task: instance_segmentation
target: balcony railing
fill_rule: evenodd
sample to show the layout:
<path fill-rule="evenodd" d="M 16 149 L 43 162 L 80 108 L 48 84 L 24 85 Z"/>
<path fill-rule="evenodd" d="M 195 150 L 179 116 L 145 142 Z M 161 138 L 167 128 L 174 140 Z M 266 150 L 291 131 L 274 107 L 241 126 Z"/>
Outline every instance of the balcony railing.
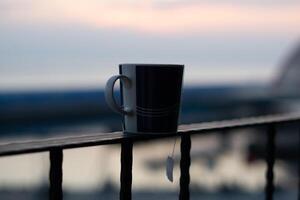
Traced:
<path fill-rule="evenodd" d="M 269 200 L 273 199 L 274 189 L 274 167 L 276 156 L 276 127 L 280 124 L 295 122 L 300 122 L 300 113 L 285 114 L 264 116 L 231 120 L 185 125 L 180 125 L 178 133 L 159 135 L 149 135 L 127 134 L 120 132 L 107 133 L 67 137 L 62 137 L 4 144 L 0 144 L 0 156 L 10 156 L 20 154 L 50 151 L 49 193 L 49 199 L 54 200 L 59 200 L 63 199 L 62 181 L 63 181 L 62 171 L 63 157 L 63 149 L 76 148 L 101 145 L 121 144 L 121 164 L 120 181 L 121 185 L 120 190 L 120 199 L 131 199 L 132 173 L 132 155 L 133 143 L 140 141 L 161 139 L 161 138 L 181 136 L 181 142 L 180 178 L 180 184 L 179 199 L 190 199 L 189 185 L 190 181 L 190 175 L 189 171 L 191 160 L 190 154 L 191 146 L 191 135 L 196 134 L 207 134 L 211 132 L 230 130 L 240 128 L 265 126 L 267 129 L 267 141 L 266 146 L 267 150 L 265 159 L 267 164 L 265 194 L 265 199 Z M 299 190 L 300 190 L 299 175 L 298 173 L 298 199 L 300 199 Z M 300 174 L 300 164 L 298 159 L 298 166 Z"/>

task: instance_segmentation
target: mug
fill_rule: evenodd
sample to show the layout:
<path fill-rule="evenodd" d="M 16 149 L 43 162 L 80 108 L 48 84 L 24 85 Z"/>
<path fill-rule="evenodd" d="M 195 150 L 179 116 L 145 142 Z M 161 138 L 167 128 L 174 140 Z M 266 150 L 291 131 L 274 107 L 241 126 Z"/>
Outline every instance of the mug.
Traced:
<path fill-rule="evenodd" d="M 107 82 L 105 92 L 106 102 L 112 110 L 122 115 L 123 115 L 123 131 L 126 133 L 172 133 L 177 132 L 179 114 L 180 110 L 182 85 L 183 77 L 184 65 L 170 64 L 119 64 L 119 75 L 112 76 Z M 120 89 L 121 105 L 118 105 L 114 97 L 114 86 L 117 80 L 120 80 Z"/>

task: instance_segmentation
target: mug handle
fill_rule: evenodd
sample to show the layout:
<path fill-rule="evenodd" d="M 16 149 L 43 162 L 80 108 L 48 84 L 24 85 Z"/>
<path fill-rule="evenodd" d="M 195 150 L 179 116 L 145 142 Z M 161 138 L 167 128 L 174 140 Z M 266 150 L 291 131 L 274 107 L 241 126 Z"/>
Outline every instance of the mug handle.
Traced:
<path fill-rule="evenodd" d="M 132 111 L 131 109 L 126 107 L 122 108 L 122 107 L 118 105 L 114 97 L 114 85 L 119 78 L 125 88 L 129 88 L 131 87 L 131 83 L 130 79 L 126 76 L 122 75 L 116 75 L 114 76 L 113 76 L 107 81 L 105 89 L 105 98 L 108 105 L 112 110 L 120 114 L 124 115 L 128 114 L 127 115 L 132 113 Z"/>

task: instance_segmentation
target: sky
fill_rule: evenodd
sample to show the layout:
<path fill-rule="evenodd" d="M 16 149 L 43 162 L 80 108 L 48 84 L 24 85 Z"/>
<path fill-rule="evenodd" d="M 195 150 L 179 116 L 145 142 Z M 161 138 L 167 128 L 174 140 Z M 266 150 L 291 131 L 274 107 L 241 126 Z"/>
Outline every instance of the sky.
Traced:
<path fill-rule="evenodd" d="M 0 90 L 62 89 L 69 88 L 103 88 L 107 79 L 118 72 L 118 63 L 176 63 L 185 64 L 185 72 L 184 85 L 193 85 L 243 84 L 247 83 L 268 82 L 274 78 L 285 58 L 300 41 L 300 2 L 291 0 L 267 0 L 263 1 L 253 0 L 203 1 L 189 0 L 147 0 L 143 1 L 131 0 L 72 0 L 0 0 Z"/>

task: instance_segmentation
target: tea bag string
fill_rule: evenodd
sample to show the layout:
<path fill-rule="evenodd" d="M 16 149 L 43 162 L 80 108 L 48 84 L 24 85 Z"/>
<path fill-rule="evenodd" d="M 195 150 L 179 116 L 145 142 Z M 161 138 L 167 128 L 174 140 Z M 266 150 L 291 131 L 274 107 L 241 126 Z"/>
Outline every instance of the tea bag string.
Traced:
<path fill-rule="evenodd" d="M 174 153 L 177 140 L 177 137 L 175 137 L 175 139 L 172 152 L 171 157 L 174 158 Z"/>

